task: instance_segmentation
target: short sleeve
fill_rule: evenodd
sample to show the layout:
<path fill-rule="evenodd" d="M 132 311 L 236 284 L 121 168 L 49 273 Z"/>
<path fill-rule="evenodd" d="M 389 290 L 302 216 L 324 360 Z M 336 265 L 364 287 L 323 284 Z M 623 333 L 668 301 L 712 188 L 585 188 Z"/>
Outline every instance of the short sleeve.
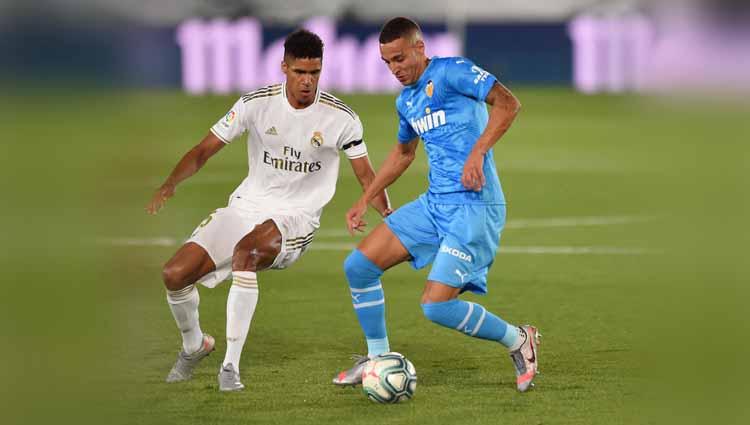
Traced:
<path fill-rule="evenodd" d="M 347 124 L 344 129 L 339 139 L 339 147 L 346 154 L 349 159 L 354 159 L 366 156 L 367 154 L 367 149 L 363 139 L 363 127 L 359 117 L 355 115 L 354 120 L 347 120 Z"/>
<path fill-rule="evenodd" d="M 410 142 L 418 136 L 414 130 L 411 125 L 401 113 L 399 110 L 398 114 L 399 122 L 398 139 L 399 143 L 404 144 Z"/>
<path fill-rule="evenodd" d="M 243 99 L 239 99 L 224 117 L 223 117 L 211 128 L 211 132 L 225 143 L 229 144 L 234 139 L 246 132 L 248 128 L 249 119 L 247 106 Z"/>
<path fill-rule="evenodd" d="M 445 68 L 445 78 L 449 86 L 459 93 L 480 101 L 484 101 L 497 80 L 496 77 L 478 66 L 468 59 L 458 57 L 456 58 L 451 58 Z"/>

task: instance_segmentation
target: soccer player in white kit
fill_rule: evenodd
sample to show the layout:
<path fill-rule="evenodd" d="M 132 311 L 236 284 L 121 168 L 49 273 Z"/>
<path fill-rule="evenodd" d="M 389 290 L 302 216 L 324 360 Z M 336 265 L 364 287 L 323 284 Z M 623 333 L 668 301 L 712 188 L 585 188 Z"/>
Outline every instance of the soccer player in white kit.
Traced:
<path fill-rule="evenodd" d="M 350 108 L 333 96 L 317 89 L 322 65 L 323 43 L 317 35 L 305 30 L 297 30 L 287 37 L 281 66 L 286 78 L 286 83 L 269 86 L 242 96 L 225 116 L 218 121 L 203 140 L 183 157 L 147 206 L 147 211 L 154 215 L 173 194 L 177 185 L 195 173 L 224 146 L 244 133 L 248 133 L 249 174 L 230 197 L 228 206 L 215 211 L 205 219 L 162 269 L 168 304 L 182 334 L 183 344 L 176 362 L 167 377 L 167 383 L 190 380 L 194 367 L 215 348 L 214 338 L 202 332 L 199 323 L 197 282 L 211 289 L 231 275 L 232 283 L 227 302 L 227 352 L 218 376 L 220 391 L 236 391 L 244 388 L 239 376 L 239 361 L 258 299 L 258 282 L 256 273 L 261 270 L 286 268 L 299 258 L 313 240 L 322 210 L 334 195 L 339 167 L 339 150 L 346 154 L 363 189 L 368 187 L 375 175 L 368 158 L 360 119 Z M 387 192 L 382 191 L 371 204 L 383 217 L 391 213 Z"/>

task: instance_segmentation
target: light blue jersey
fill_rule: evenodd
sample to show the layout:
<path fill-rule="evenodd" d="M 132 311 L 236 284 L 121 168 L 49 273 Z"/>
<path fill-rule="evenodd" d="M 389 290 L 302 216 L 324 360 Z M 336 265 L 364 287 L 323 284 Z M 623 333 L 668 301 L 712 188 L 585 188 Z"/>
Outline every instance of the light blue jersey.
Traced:
<path fill-rule="evenodd" d="M 491 150 L 485 155 L 483 168 L 486 183 L 480 192 L 474 192 L 464 187 L 461 181 L 465 161 L 488 122 L 488 114 L 485 99 L 496 80 L 494 76 L 475 65 L 468 59 L 460 57 L 433 57 L 419 80 L 414 84 L 403 89 L 396 102 L 399 118 L 398 141 L 405 144 L 418 136 L 423 140 L 429 163 L 429 187 L 427 193 L 427 201 L 444 204 L 506 204 Z"/>
<path fill-rule="evenodd" d="M 461 182 L 465 161 L 489 121 L 484 100 L 497 79 L 464 57 L 433 58 L 418 81 L 404 89 L 396 101 L 400 122 L 398 137 L 400 143 L 405 143 L 419 136 L 423 141 L 430 165 L 428 191 L 416 200 L 403 206 L 386 218 L 385 222 L 410 253 L 412 267 L 420 268 L 433 264 L 428 279 L 480 294 L 487 293 L 486 278 L 498 248 L 506 214 L 505 201 L 491 151 L 485 155 L 483 168 L 486 183 L 478 193 L 465 188 Z"/>

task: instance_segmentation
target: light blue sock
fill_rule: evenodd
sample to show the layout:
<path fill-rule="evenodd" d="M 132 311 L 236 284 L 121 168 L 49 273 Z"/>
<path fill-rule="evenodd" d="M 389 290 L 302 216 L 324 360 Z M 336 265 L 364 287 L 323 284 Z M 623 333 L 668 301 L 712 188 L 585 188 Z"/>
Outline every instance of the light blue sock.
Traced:
<path fill-rule="evenodd" d="M 384 272 L 356 248 L 347 258 L 344 263 L 344 271 L 349 283 L 353 306 L 361 327 L 366 337 L 368 348 L 368 356 L 372 357 L 390 351 L 385 322 L 385 306 L 384 293 L 379 278 Z"/>
<path fill-rule="evenodd" d="M 519 327 L 512 325 L 508 325 L 505 334 L 499 342 L 503 345 L 508 348 L 514 347 L 519 338 Z"/>
<path fill-rule="evenodd" d="M 499 342 L 507 347 L 513 346 L 518 336 L 518 331 L 516 327 L 507 323 L 478 304 L 456 299 L 444 302 L 422 304 L 424 315 L 430 320 L 443 326 L 452 328 L 470 336 Z"/>

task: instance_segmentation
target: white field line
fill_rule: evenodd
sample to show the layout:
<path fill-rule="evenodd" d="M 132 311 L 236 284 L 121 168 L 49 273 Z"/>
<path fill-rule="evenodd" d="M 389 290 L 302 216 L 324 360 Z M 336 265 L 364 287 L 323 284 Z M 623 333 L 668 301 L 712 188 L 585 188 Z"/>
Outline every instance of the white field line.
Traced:
<path fill-rule="evenodd" d="M 639 255 L 656 253 L 656 251 L 646 249 L 600 246 L 500 246 L 499 254 L 562 255 Z M 126 247 L 147 247 L 151 246 L 166 247 L 174 247 L 182 242 L 174 238 L 159 237 L 157 238 L 121 238 L 99 239 L 100 244 L 111 246 Z M 355 248 L 356 244 L 347 242 L 313 242 L 309 249 L 313 251 L 349 251 Z"/>
<path fill-rule="evenodd" d="M 588 217 L 567 217 L 532 219 L 522 219 L 510 220 L 504 228 L 508 229 L 599 226 L 606 226 L 651 221 L 655 217 L 641 216 L 590 216 Z M 600 246 L 501 246 L 500 254 L 551 254 L 574 255 L 596 254 L 611 255 L 635 255 L 653 253 L 653 251 L 643 249 Z M 181 244 L 185 240 L 169 237 L 138 238 L 130 237 L 120 238 L 100 238 L 97 243 L 104 245 L 126 247 L 144 247 L 148 246 L 171 247 Z M 344 229 L 325 229 L 317 232 L 318 241 L 312 243 L 309 249 L 323 251 L 347 251 L 352 249 L 357 245 L 353 242 L 328 242 L 320 241 L 321 238 L 331 238 L 348 237 L 349 233 Z"/>
<path fill-rule="evenodd" d="M 655 217 L 647 216 L 592 216 L 590 217 L 568 217 L 554 218 L 532 219 L 523 219 L 509 220 L 505 227 L 507 229 L 533 228 L 556 227 L 572 227 L 595 226 L 604 226 L 645 222 L 653 220 Z"/>
<path fill-rule="evenodd" d="M 505 226 L 504 230 L 513 229 L 540 228 L 567 227 L 606 226 L 624 224 L 639 223 L 651 221 L 655 217 L 647 216 L 590 216 L 588 217 L 564 217 L 552 218 L 530 219 L 513 219 L 508 221 Z M 316 236 L 321 237 L 340 237 L 349 236 L 347 229 L 324 229 L 316 232 Z"/>
<path fill-rule="evenodd" d="M 119 238 L 100 238 L 97 240 L 98 244 L 123 247 L 131 246 L 136 247 L 159 246 L 164 247 L 176 246 L 180 242 L 177 238 L 163 237 L 144 238 L 124 237 Z"/>

